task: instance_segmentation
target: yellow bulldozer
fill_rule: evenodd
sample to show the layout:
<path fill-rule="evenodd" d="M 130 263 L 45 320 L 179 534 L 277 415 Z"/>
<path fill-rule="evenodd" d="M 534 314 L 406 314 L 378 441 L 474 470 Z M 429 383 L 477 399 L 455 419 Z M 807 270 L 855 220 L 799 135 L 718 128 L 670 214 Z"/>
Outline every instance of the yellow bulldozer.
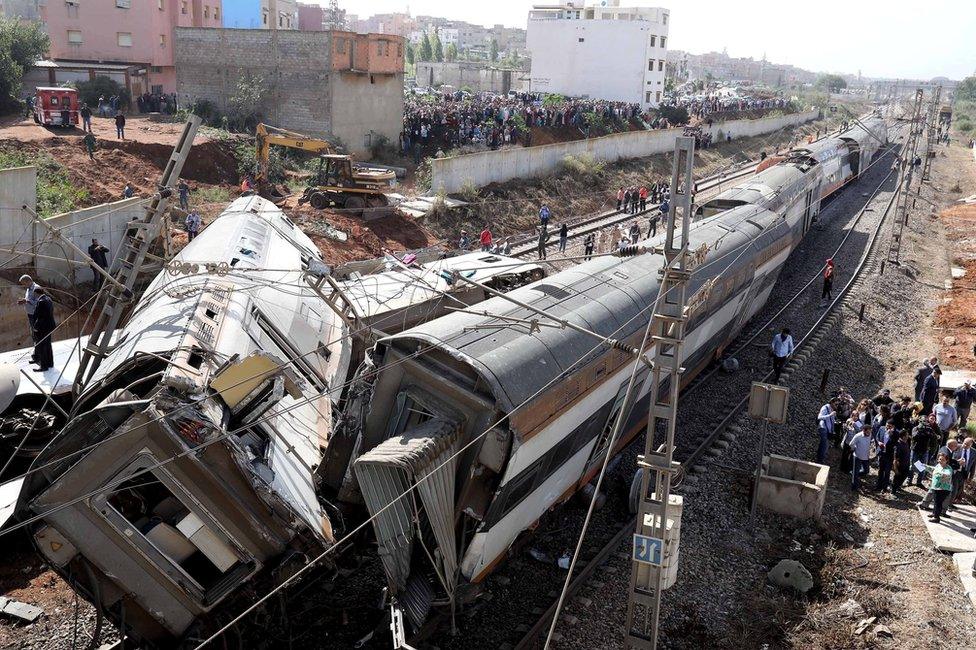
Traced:
<path fill-rule="evenodd" d="M 389 170 L 356 163 L 347 155 L 337 154 L 334 146 L 325 140 L 307 137 L 301 134 L 263 124 L 256 126 L 257 168 L 255 187 L 259 195 L 278 203 L 285 198 L 269 180 L 269 165 L 270 149 L 271 145 L 300 150 L 319 155 L 317 171 L 299 199 L 298 204 L 309 203 L 314 209 L 325 209 L 331 207 L 347 210 L 360 217 L 367 210 L 377 210 L 390 205 L 385 192 L 396 186 L 396 173 Z"/>

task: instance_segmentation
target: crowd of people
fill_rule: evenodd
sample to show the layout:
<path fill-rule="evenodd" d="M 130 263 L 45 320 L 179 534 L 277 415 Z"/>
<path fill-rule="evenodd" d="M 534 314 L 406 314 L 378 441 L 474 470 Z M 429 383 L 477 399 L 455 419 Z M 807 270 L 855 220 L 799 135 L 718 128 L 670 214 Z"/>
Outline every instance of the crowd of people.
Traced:
<path fill-rule="evenodd" d="M 976 451 L 973 438 L 968 432 L 967 425 L 976 391 L 970 380 L 952 390 L 944 390 L 940 383 L 942 374 L 936 357 L 925 361 L 917 371 L 915 394 L 893 398 L 889 389 L 883 389 L 871 398 L 855 400 L 846 388 L 840 388 L 818 413 L 817 425 L 820 441 L 817 453 L 817 462 L 826 462 L 830 444 L 840 448 L 839 470 L 851 475 L 851 490 L 858 490 L 867 480 L 873 466 L 877 466 L 877 476 L 873 484 L 873 490 L 904 497 L 905 488 L 914 484 L 927 491 L 918 507 L 932 512 L 928 519 L 938 523 L 951 512 L 976 474 Z"/>
<path fill-rule="evenodd" d="M 148 92 L 136 97 L 136 102 L 139 113 L 150 113 L 154 112 L 173 115 L 178 111 L 177 93 L 148 93 Z"/>
<path fill-rule="evenodd" d="M 674 99 L 668 106 L 685 108 L 688 112 L 689 116 L 704 119 L 709 116 L 714 117 L 718 114 L 740 113 L 750 111 L 785 109 L 790 108 L 790 101 L 782 98 L 745 98 L 733 96 L 727 96 L 711 95 L 703 97 L 695 95 L 683 95 Z"/>

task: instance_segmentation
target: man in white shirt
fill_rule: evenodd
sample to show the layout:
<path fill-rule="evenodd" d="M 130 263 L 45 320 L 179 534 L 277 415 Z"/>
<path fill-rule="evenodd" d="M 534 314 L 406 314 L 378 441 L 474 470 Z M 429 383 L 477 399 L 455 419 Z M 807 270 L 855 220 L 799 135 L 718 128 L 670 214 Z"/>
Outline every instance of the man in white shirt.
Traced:
<path fill-rule="evenodd" d="M 954 406 L 949 403 L 950 399 L 948 395 L 943 395 L 940 403 L 934 407 L 934 412 L 936 416 L 936 421 L 941 432 L 946 433 L 954 427 L 957 421 L 957 412 Z"/>
<path fill-rule="evenodd" d="M 771 346 L 771 351 L 773 362 L 774 382 L 779 383 L 780 376 L 787 361 L 794 351 L 794 343 L 789 328 L 783 328 L 780 333 L 774 336 Z"/>
<path fill-rule="evenodd" d="M 870 468 L 871 453 L 871 431 L 870 427 L 863 427 L 850 439 L 850 445 L 853 456 L 852 481 L 852 491 L 856 491 L 859 486 L 862 474 L 866 476 L 869 472 Z"/>
<path fill-rule="evenodd" d="M 823 405 L 820 410 L 818 416 L 818 434 L 820 440 L 817 453 L 817 463 L 823 463 L 826 461 L 830 438 L 833 434 L 835 426 L 836 410 L 835 400 L 833 398 L 831 401 Z"/>

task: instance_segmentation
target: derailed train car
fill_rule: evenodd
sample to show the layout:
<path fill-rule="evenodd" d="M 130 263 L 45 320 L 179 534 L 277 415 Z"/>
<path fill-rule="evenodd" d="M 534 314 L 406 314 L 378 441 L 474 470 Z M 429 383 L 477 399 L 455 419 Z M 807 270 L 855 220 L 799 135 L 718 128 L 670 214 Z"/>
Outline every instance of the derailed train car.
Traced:
<path fill-rule="evenodd" d="M 323 468 L 337 453 L 332 444 L 347 379 L 359 363 L 351 329 L 309 280 L 327 271 L 314 244 L 275 205 L 256 196 L 237 199 L 148 286 L 105 358 L 72 407 L 73 418 L 36 458 L 21 490 L 17 512 L 21 520 L 30 520 L 34 543 L 47 562 L 134 641 L 169 646 L 178 638 L 199 638 L 226 611 L 237 613 L 253 598 L 254 590 L 269 589 L 334 542 L 343 522 L 335 503 L 322 497 Z M 443 303 L 472 304 L 485 298 L 484 290 L 452 284 L 453 271 L 478 266 L 470 275 L 501 289 L 545 276 L 540 266 L 507 258 L 474 253 L 415 267 L 400 264 L 396 270 L 350 280 L 345 293 L 364 323 L 393 332 L 444 312 Z"/>
<path fill-rule="evenodd" d="M 572 329 L 530 325 L 546 319 L 499 296 L 478 307 L 491 316 L 459 312 L 380 340 L 375 357 L 379 370 L 360 436 L 360 453 L 354 463 L 355 480 L 369 510 L 392 594 L 414 627 L 420 627 L 435 604 L 464 599 L 505 558 L 512 544 L 550 509 L 592 480 L 606 454 L 618 451 L 646 426 L 647 405 L 652 389 L 648 368 L 641 370 L 639 398 L 629 414 L 617 447 L 609 449 L 611 432 L 622 403 L 634 356 Z M 716 214 L 702 216 L 691 231 L 690 249 L 705 249 L 704 260 L 694 271 L 688 293 L 702 298 L 686 328 L 683 382 L 689 381 L 718 354 L 765 303 L 789 255 L 807 231 L 839 168 L 849 169 L 852 147 L 827 146 L 817 152 L 798 152 L 791 159 L 759 174 Z M 638 346 L 658 290 L 663 255 L 646 254 L 626 259 L 595 259 L 508 294 L 514 299 L 632 347 Z M 864 170 L 878 148 L 865 147 L 858 152 L 858 170 Z M 405 498 L 397 498 L 416 482 L 419 487 Z"/>

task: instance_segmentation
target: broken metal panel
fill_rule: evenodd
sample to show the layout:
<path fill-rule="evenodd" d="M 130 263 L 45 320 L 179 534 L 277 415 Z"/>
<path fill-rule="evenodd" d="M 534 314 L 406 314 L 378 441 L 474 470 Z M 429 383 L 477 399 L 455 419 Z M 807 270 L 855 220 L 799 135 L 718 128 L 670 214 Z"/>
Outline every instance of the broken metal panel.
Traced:
<path fill-rule="evenodd" d="M 454 579 L 458 561 L 454 528 L 456 460 L 454 456 L 459 444 L 459 430 L 456 424 L 437 419 L 433 419 L 382 443 L 361 456 L 354 465 L 367 507 L 374 518 L 374 527 L 380 547 L 380 554 L 394 594 L 407 590 L 414 541 L 419 532 L 414 524 L 422 504 L 437 543 L 437 551 L 427 549 L 439 559 L 438 571 L 447 593 L 453 593 Z M 420 505 L 410 488 L 416 482 Z"/>
<path fill-rule="evenodd" d="M 219 394 L 220 399 L 230 408 L 233 414 L 237 414 L 242 406 L 246 406 L 249 402 L 244 398 L 252 397 L 264 383 L 278 373 L 284 362 L 263 351 L 256 351 L 244 359 L 221 369 L 210 383 L 210 387 Z M 298 380 L 290 372 L 286 377 L 285 387 L 293 398 L 299 399 L 302 394 L 298 387 Z"/>

